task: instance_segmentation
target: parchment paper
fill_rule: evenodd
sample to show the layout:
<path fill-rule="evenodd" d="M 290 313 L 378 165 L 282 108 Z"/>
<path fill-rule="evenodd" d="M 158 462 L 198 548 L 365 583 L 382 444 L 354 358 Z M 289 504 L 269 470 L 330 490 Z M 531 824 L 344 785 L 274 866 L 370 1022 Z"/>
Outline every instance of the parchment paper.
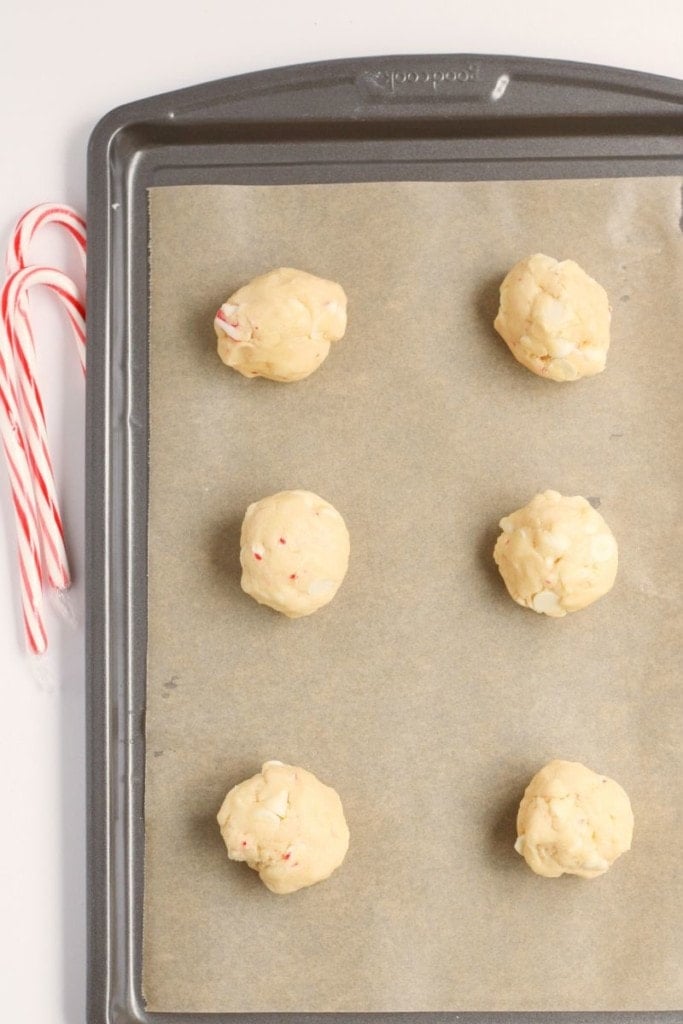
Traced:
<path fill-rule="evenodd" d="M 151 190 L 151 402 L 144 992 L 149 1009 L 177 1011 L 318 1011 L 674 1009 L 682 1005 L 681 612 L 683 256 L 680 179 L 428 184 L 424 183 L 278 187 L 172 187 Z M 307 766 L 342 796 L 351 832 L 348 859 L 329 881 L 292 896 L 274 897 L 247 867 L 229 862 L 214 818 L 225 792 L 269 757 Z M 613 592 L 587 610 L 557 622 L 521 609 L 508 598 L 491 558 L 499 518 L 547 487 L 593 499 L 620 543 L 620 570 Z M 246 380 L 219 363 L 211 324 L 217 306 L 251 277 L 279 265 L 297 266 L 341 282 L 349 295 L 349 331 L 312 378 L 292 386 Z M 563 386 L 539 379 L 518 365 L 492 329 L 499 282 L 515 260 L 537 251 L 575 259 L 607 288 L 613 307 L 613 341 L 605 374 Z M 290 621 L 250 601 L 239 589 L 238 528 L 247 503 L 284 488 L 311 488 L 339 507 L 353 538 L 350 571 L 334 602 L 310 618 Z M 553 756 L 578 760 L 619 780 L 632 798 L 636 821 L 634 848 L 598 881 L 538 878 L 512 850 L 516 807 L 530 776 Z"/>

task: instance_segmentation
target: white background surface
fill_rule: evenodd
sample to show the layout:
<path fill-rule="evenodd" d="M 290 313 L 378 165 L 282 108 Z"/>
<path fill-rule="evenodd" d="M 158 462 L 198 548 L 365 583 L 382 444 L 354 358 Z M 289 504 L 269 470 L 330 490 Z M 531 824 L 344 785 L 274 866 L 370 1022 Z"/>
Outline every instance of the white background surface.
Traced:
<path fill-rule="evenodd" d="M 8 5 L 3 16 L 0 68 L 0 240 L 4 248 L 17 215 L 38 201 L 67 201 L 85 213 L 86 143 L 93 125 L 111 107 L 156 93 L 251 70 L 312 60 L 385 53 L 438 52 L 501 53 L 581 60 L 683 77 L 683 4 L 678 0 L 578 0 L 560 5 L 541 0 L 492 0 L 478 4 L 444 0 L 339 0 L 264 0 L 236 3 L 229 0 L 117 0 L 109 6 L 86 0 L 28 0 Z M 83 619 L 84 450 L 83 389 L 73 343 L 50 304 L 35 297 L 41 378 L 75 584 L 71 595 L 76 629 L 51 611 L 49 618 L 50 653 L 37 672 L 24 653 L 19 616 L 14 530 L 6 471 L 0 466 L 0 856 L 0 1019 L 15 1024 L 80 1024 L 85 1018 L 85 801 Z M 31 253 L 35 261 L 60 260 L 69 270 L 76 265 L 72 253 L 55 238 L 46 236 Z"/>

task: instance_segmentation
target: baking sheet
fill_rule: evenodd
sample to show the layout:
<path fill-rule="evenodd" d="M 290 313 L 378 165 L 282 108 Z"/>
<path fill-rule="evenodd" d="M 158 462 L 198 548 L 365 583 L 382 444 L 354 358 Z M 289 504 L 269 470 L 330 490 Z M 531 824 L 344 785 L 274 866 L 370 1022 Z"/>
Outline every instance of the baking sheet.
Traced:
<path fill-rule="evenodd" d="M 503 183 L 420 183 L 266 187 L 192 186 L 151 189 L 149 620 L 143 988 L 148 1009 L 173 1011 L 636 1010 L 681 1006 L 681 673 L 681 388 L 679 372 L 682 307 L 681 180 L 671 178 Z M 228 862 L 214 818 L 226 790 L 273 757 L 307 766 L 341 793 L 352 841 L 345 864 L 328 882 L 286 898 L 271 895 L 248 868 Z M 613 593 L 585 611 L 556 622 L 520 609 L 507 596 L 490 557 L 498 519 L 547 486 L 592 497 L 620 540 L 620 570 Z M 297 266 L 342 282 L 349 297 L 349 330 L 317 374 L 294 386 L 246 380 L 221 365 L 216 357 L 211 320 L 220 302 L 252 276 L 279 265 Z M 535 250 L 576 259 L 607 288 L 613 304 L 613 341 L 606 372 L 593 380 L 557 386 L 519 367 L 493 330 L 498 284 L 513 262 Z M 290 486 L 315 490 L 340 508 L 353 538 L 349 575 L 331 606 L 294 623 L 255 604 L 239 589 L 238 536 L 242 514 L 249 501 Z M 515 809 L 530 775 L 552 756 L 576 759 L 617 779 L 631 796 L 636 819 L 634 847 L 599 881 L 538 879 L 513 851 Z"/>

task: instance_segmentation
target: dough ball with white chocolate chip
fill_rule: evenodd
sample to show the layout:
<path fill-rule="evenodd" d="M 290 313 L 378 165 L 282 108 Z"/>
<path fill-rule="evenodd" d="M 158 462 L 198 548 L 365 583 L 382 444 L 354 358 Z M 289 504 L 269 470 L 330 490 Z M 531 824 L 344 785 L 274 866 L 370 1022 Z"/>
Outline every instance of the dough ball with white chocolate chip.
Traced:
<path fill-rule="evenodd" d="M 525 791 L 518 813 L 516 851 L 521 854 L 534 872 L 545 877 L 558 877 L 565 873 L 592 879 L 606 872 L 616 859 L 631 847 L 634 820 L 629 798 L 620 785 L 577 762 L 553 760 L 535 775 Z"/>
<path fill-rule="evenodd" d="M 277 761 L 266 761 L 258 774 L 234 787 L 226 796 L 217 817 L 230 860 L 243 861 L 257 872 L 268 889 L 279 894 L 291 893 L 328 878 L 344 859 L 349 845 L 349 833 L 340 799 L 335 790 L 323 784 L 309 771 Z"/>
<path fill-rule="evenodd" d="M 223 362 L 247 377 L 264 377 L 275 381 L 288 382 L 300 380 L 314 372 L 328 355 L 331 343 L 342 339 L 346 329 L 346 295 L 339 284 L 293 268 L 280 268 L 254 279 L 236 292 L 218 310 L 214 322 L 218 343 L 218 354 Z"/>
<path fill-rule="evenodd" d="M 618 561 L 617 543 L 603 517 L 581 496 L 565 497 L 552 489 L 535 496 L 526 506 L 511 513 L 500 521 L 502 532 L 495 545 L 494 558 L 510 595 L 519 604 L 552 617 L 560 617 L 588 606 L 610 590 L 615 580 Z"/>
<path fill-rule="evenodd" d="M 341 514 L 324 499 L 309 491 L 294 490 L 279 492 L 248 506 L 242 525 L 240 559 L 242 567 L 242 589 L 257 601 L 291 618 L 310 615 L 333 599 L 347 572 L 350 549 L 349 535 Z"/>
<path fill-rule="evenodd" d="M 533 372 L 556 381 L 569 381 L 599 373 L 605 368 L 610 339 L 610 307 L 605 290 L 572 260 L 558 261 L 542 254 L 536 254 L 514 265 L 500 287 L 500 308 L 493 325 L 519 362 Z"/>

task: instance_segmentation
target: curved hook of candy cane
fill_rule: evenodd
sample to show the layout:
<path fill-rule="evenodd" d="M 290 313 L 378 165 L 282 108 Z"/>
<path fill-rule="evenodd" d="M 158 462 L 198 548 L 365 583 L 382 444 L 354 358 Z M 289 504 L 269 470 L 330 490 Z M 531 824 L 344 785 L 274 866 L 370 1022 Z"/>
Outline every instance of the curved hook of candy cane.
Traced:
<path fill-rule="evenodd" d="M 40 229 L 51 224 L 62 228 L 74 239 L 84 270 L 86 263 L 86 249 L 87 245 L 86 222 L 73 208 L 63 204 L 46 204 L 37 205 L 24 213 L 15 226 L 6 256 L 6 271 L 8 275 L 28 266 L 28 254 L 32 240 Z"/>
<path fill-rule="evenodd" d="M 21 425 L 17 396 L 17 385 L 11 344 L 4 327 L 0 324 L 0 433 L 5 453 L 15 519 L 19 564 L 19 576 L 23 622 L 27 646 L 32 654 L 43 654 L 48 646 L 43 614 L 42 569 L 40 559 L 40 539 L 35 502 L 34 487 L 27 442 Z"/>
<path fill-rule="evenodd" d="M 44 266 L 29 266 L 11 274 L 6 280 L 2 289 L 0 304 L 0 311 L 14 345 L 16 311 L 29 289 L 37 285 L 45 285 L 58 298 L 68 317 L 77 345 L 79 359 L 83 373 L 85 373 L 86 357 L 86 341 L 85 308 L 82 294 L 71 278 L 58 269 Z M 16 321 L 21 333 L 25 326 Z M 21 350 L 18 355 L 22 357 L 26 354 Z"/>
<path fill-rule="evenodd" d="M 56 269 L 43 267 L 29 267 L 11 274 L 0 292 L 0 311 L 13 358 L 15 403 L 21 411 L 30 467 L 33 475 L 36 509 L 47 579 L 53 588 L 61 592 L 70 586 L 71 580 L 65 546 L 64 533 L 48 442 L 44 408 L 36 376 L 36 354 L 24 300 L 29 289 L 37 285 L 47 286 L 60 301 L 66 312 L 77 342 L 83 371 L 85 358 L 85 313 L 79 291 L 69 277 Z"/>

